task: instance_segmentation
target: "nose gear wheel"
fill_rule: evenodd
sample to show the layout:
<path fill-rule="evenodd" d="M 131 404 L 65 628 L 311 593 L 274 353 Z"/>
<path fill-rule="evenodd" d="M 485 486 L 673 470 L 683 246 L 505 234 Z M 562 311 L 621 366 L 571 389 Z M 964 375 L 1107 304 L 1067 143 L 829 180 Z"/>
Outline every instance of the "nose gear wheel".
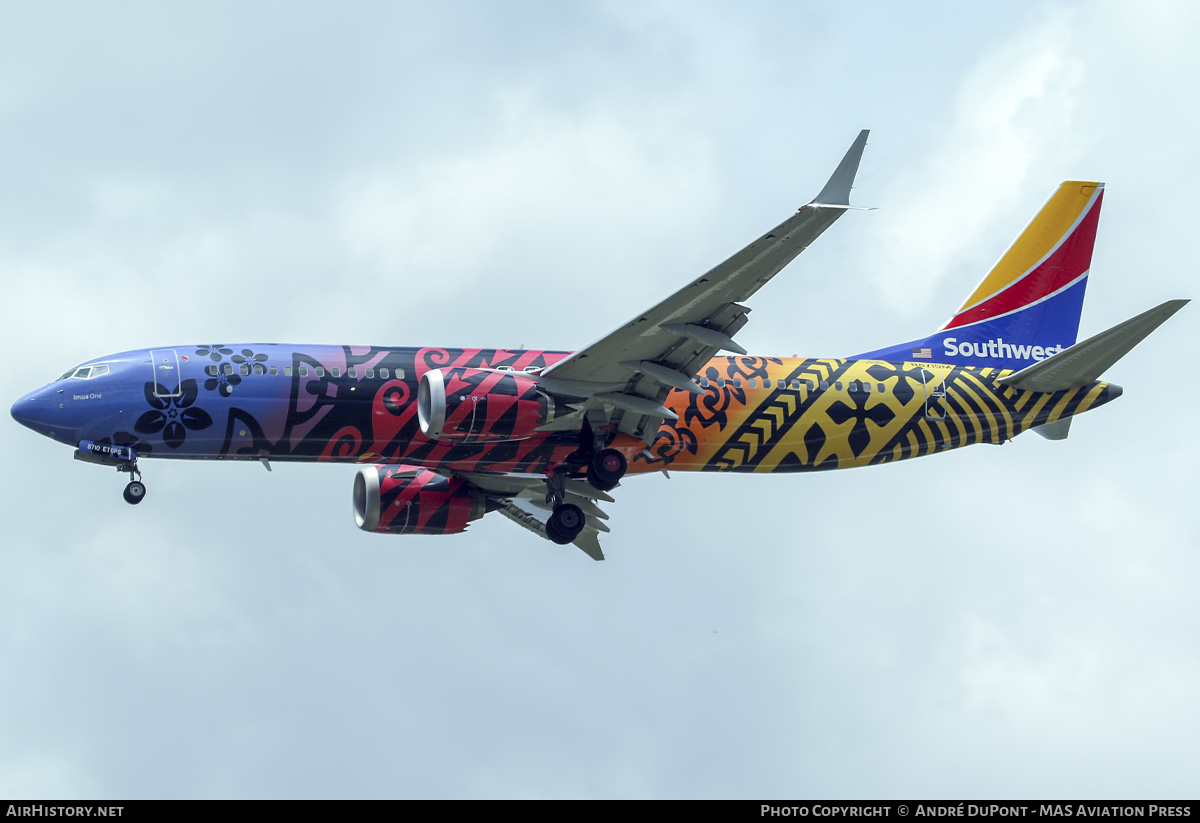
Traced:
<path fill-rule="evenodd" d="M 141 473 L 137 466 L 136 459 L 117 465 L 118 472 L 129 473 L 130 481 L 126 486 L 123 492 L 123 497 L 126 502 L 132 505 L 140 503 L 146 495 L 146 486 L 141 480 Z"/>

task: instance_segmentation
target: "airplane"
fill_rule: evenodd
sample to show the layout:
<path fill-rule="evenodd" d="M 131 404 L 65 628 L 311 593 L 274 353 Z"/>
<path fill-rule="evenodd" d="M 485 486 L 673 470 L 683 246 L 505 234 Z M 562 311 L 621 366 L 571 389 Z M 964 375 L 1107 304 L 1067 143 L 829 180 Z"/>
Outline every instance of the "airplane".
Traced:
<path fill-rule="evenodd" d="M 73 447 L 75 459 L 113 467 L 129 476 L 123 498 L 136 505 L 147 495 L 139 467 L 141 458 L 246 460 L 357 463 L 352 493 L 355 522 L 364 531 L 391 534 L 452 534 L 492 511 L 557 544 L 574 544 L 596 560 L 604 559 L 597 535 L 609 531 L 604 504 L 626 475 L 673 471 L 788 473 L 880 465 L 980 443 L 1000 444 L 1030 429 L 1051 440 L 1064 439 L 1075 416 L 1119 398 L 1122 388 L 1099 377 L 1188 301 L 1170 300 L 1082 342 L 1076 341 L 1104 188 L 1097 182 L 1065 181 L 948 321 L 927 337 L 845 358 L 752 357 L 734 338 L 748 321 L 748 300 L 849 209 L 849 197 L 869 132 L 861 131 L 819 194 L 780 224 L 725 261 L 605 336 L 577 351 L 261 344 L 169 346 L 130 351 L 84 362 L 13 404 L 11 416 L 32 430 Z"/>

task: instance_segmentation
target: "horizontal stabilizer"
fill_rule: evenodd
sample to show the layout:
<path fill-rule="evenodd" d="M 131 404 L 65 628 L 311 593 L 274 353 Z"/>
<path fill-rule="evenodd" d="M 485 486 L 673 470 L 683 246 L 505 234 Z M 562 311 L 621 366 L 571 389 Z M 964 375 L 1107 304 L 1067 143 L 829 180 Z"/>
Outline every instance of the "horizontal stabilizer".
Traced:
<path fill-rule="evenodd" d="M 999 383 L 1018 389 L 1042 392 L 1053 392 L 1088 385 L 1098 379 L 1103 373 L 1188 302 L 1188 300 L 1171 300 L 1018 372 L 999 379 Z"/>

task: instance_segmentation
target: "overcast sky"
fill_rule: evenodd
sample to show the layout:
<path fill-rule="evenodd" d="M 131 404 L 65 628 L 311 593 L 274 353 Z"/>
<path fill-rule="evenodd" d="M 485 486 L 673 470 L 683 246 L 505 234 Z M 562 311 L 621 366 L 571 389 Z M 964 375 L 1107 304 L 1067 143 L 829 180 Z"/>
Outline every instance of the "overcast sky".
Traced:
<path fill-rule="evenodd" d="M 120 500 L 125 479 L 6 419 L 0 430 L 8 470 L 0 505 L 0 797 L 1196 797 L 1200 770 L 1200 651 L 1197 390 L 1181 355 L 1197 351 L 1200 306 L 1189 306 L 1110 371 L 1125 396 L 1077 420 L 1066 443 L 1033 437 L 885 467 L 777 478 L 676 474 L 629 479 L 617 492 L 602 564 L 490 516 L 459 537 L 386 537 L 357 531 L 349 507 L 354 467 L 143 462 L 149 497 L 135 509 Z M 627 3 L 5 3 L 0 9 L 0 263 L 5 404 L 91 357 L 148 346 L 259 341 L 574 348 L 592 341 L 742 247 L 816 194 L 860 128 L 873 129 L 852 200 L 879 210 L 850 213 L 757 296 L 741 342 L 756 355 L 842 356 L 929 334 L 946 319 L 1064 178 L 1108 183 L 1080 335 L 1088 336 L 1171 297 L 1196 297 L 1200 6 L 1187 2 Z"/>

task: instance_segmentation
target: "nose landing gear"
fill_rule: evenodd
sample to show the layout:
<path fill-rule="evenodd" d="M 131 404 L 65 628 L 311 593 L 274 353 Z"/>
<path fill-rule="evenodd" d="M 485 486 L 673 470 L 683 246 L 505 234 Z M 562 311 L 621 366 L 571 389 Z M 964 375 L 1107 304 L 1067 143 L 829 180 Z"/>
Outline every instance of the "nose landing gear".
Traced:
<path fill-rule="evenodd" d="M 132 505 L 138 504 L 144 499 L 146 492 L 146 486 L 141 480 L 141 472 L 137 469 L 136 460 L 117 465 L 118 472 L 127 472 L 130 477 L 130 481 L 126 486 L 123 492 L 123 497 L 126 502 Z"/>
<path fill-rule="evenodd" d="M 130 481 L 124 489 L 123 496 L 127 503 L 136 505 L 144 499 L 147 487 L 141 481 L 141 473 L 137 467 L 138 455 L 130 445 L 116 445 L 111 442 L 82 440 L 74 455 L 75 459 L 80 461 L 115 467 L 119 473 L 127 473 Z"/>
<path fill-rule="evenodd" d="M 123 492 L 123 498 L 127 503 L 135 505 L 141 502 L 147 492 L 144 483 L 135 480 L 128 483 Z"/>

